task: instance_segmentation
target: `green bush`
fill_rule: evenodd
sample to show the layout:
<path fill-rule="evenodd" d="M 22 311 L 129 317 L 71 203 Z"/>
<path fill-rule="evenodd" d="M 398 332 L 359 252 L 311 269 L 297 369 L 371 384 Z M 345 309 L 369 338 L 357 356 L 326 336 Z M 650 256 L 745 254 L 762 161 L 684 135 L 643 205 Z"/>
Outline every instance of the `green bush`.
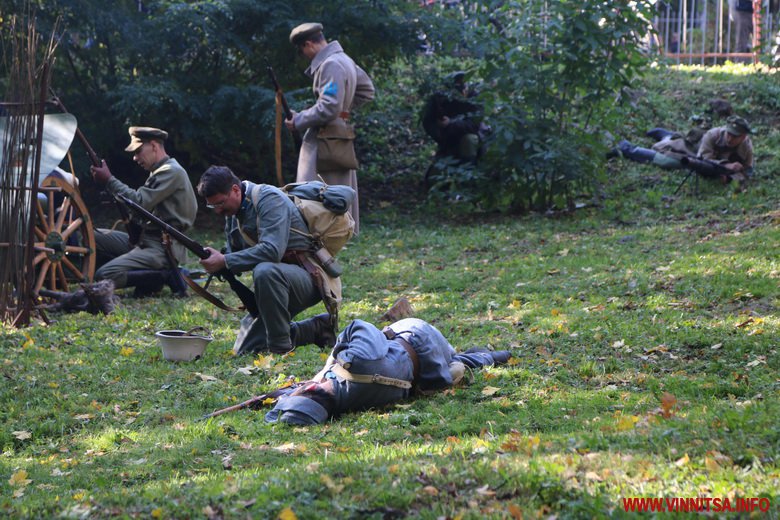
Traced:
<path fill-rule="evenodd" d="M 487 154 L 478 169 L 453 169 L 451 181 L 458 190 L 468 194 L 484 208 L 521 211 L 571 207 L 577 196 L 592 192 L 594 175 L 604 150 L 602 134 L 615 124 L 618 109 L 614 101 L 639 73 L 646 60 L 639 50 L 642 36 L 646 33 L 649 4 L 640 0 L 632 9 L 622 0 L 559 1 L 529 0 L 525 2 L 491 2 L 479 9 L 467 9 L 471 23 L 465 25 L 471 33 L 467 40 L 479 43 L 471 50 L 480 57 L 478 73 L 486 85 L 481 94 L 493 130 Z"/>

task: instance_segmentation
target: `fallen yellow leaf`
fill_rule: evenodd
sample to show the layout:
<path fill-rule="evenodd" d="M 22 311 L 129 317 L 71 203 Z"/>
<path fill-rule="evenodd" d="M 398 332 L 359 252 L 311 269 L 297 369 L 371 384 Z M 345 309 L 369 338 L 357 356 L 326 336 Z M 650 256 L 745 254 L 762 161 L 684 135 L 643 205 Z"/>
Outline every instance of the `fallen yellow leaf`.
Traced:
<path fill-rule="evenodd" d="M 32 437 L 31 433 L 28 431 L 14 431 L 12 433 L 15 438 L 19 440 L 24 440 L 28 439 Z"/>
<path fill-rule="evenodd" d="M 603 478 L 595 472 L 591 471 L 587 471 L 585 475 L 585 479 L 587 480 L 598 481 L 603 481 Z"/>
<path fill-rule="evenodd" d="M 295 444 L 291 442 L 292 443 L 287 443 L 276 447 L 274 448 L 275 450 L 285 454 L 290 453 L 296 449 L 296 445 Z"/>
<path fill-rule="evenodd" d="M 437 489 L 433 486 L 429 486 L 422 487 L 422 492 L 429 495 L 433 496 L 437 496 L 439 493 L 438 489 Z"/>
<path fill-rule="evenodd" d="M 22 469 L 14 473 L 11 477 L 8 482 L 13 487 L 24 487 L 33 482 L 27 478 L 28 474 L 26 470 Z"/>
<path fill-rule="evenodd" d="M 286 507 L 281 511 L 280 512 L 278 516 L 278 520 L 297 520 L 297 516 L 292 510 L 290 507 Z"/>
<path fill-rule="evenodd" d="M 270 369 L 273 364 L 273 356 L 274 355 L 270 354 L 266 356 L 262 355 L 258 355 L 256 359 L 253 362 L 254 366 L 263 369 Z"/>
<path fill-rule="evenodd" d="M 618 431 L 625 431 L 633 429 L 635 425 L 638 421 L 640 417 L 633 415 L 628 416 L 622 416 L 618 422 L 617 427 L 616 427 Z"/>
<path fill-rule="evenodd" d="M 500 388 L 489 386 L 485 386 L 487 387 L 484 387 L 481 393 L 486 396 L 491 396 L 495 394 L 499 391 L 500 391 Z"/>
<path fill-rule="evenodd" d="M 684 466 L 688 464 L 690 460 L 689 456 L 686 454 L 675 462 L 675 466 L 680 467 Z"/>
<path fill-rule="evenodd" d="M 711 457 L 707 456 L 705 456 L 705 466 L 708 471 L 712 473 L 717 472 L 721 470 L 721 467 L 715 459 Z"/>

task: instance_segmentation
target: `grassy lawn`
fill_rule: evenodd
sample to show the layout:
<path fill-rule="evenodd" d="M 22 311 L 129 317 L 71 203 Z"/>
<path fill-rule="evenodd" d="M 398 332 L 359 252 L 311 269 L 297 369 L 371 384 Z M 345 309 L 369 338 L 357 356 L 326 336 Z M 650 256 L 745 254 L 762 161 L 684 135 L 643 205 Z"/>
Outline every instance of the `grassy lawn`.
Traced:
<path fill-rule="evenodd" d="M 306 346 L 287 356 L 233 357 L 230 351 L 239 319 L 193 296 L 186 300 L 126 298 L 111 316 L 58 315 L 56 323 L 1 331 L 0 438 L 0 515 L 13 517 L 292 518 L 507 518 L 623 516 L 623 497 L 673 497 L 769 498 L 769 516 L 777 519 L 780 482 L 779 279 L 780 223 L 776 107 L 756 113 L 759 178 L 745 193 L 707 181 L 671 197 L 683 175 L 628 163 L 610 163 L 602 173 L 605 187 L 599 205 L 567 216 L 473 216 L 460 212 L 457 206 L 372 205 L 363 210 L 362 235 L 339 255 L 346 271 L 342 326 L 355 317 L 374 322 L 398 296 L 409 296 L 418 316 L 435 324 L 458 350 L 481 344 L 513 351 L 510 365 L 474 373 L 468 385 L 379 410 L 350 414 L 323 426 L 298 428 L 263 423 L 263 411 L 240 411 L 200 423 L 203 414 L 275 388 L 289 376 L 304 379 L 318 371 L 327 353 Z M 202 324 L 216 336 L 202 360 L 177 365 L 163 360 L 153 332 L 169 328 L 186 329 Z M 691 83 L 700 98 L 731 91 L 745 78 L 727 76 Z M 625 128 L 640 137 L 651 116 L 641 114 Z M 649 79 L 649 91 L 664 83 L 665 75 Z M 676 72 L 676 84 L 690 80 L 691 72 Z M 656 88 L 648 103 L 670 93 Z M 219 242 L 217 225 L 205 241 Z M 676 119 L 662 123 L 683 125 L 688 113 Z"/>

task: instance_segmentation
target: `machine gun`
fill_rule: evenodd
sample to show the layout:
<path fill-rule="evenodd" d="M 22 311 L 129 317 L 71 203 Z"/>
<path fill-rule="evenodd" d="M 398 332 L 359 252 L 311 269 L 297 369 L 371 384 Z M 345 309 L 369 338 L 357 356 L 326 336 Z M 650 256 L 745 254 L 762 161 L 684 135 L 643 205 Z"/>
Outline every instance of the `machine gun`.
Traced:
<path fill-rule="evenodd" d="M 140 241 L 143 231 L 143 227 L 131 220 L 128 210 L 116 197 L 112 196 L 120 215 L 122 221 L 126 227 L 129 239 L 129 243 L 131 247 L 137 245 Z M 93 166 L 98 167 L 102 165 L 102 161 L 96 153 L 80 129 L 76 128 L 76 136 L 84 147 Z M 64 113 L 69 113 L 67 109 L 57 95 L 52 90 L 52 102 Z"/>
<path fill-rule="evenodd" d="M 681 164 L 686 168 L 706 178 L 719 178 L 723 176 L 727 177 L 730 181 L 732 174 L 735 173 L 718 162 L 706 159 L 705 159 L 686 156 L 680 159 Z"/>
<path fill-rule="evenodd" d="M 165 222 L 135 202 L 123 195 L 117 194 L 116 196 L 133 211 L 157 225 L 164 232 L 183 245 L 201 259 L 208 258 L 211 253 L 207 250 L 198 242 L 190 238 L 176 228 Z M 237 279 L 238 278 L 226 267 L 214 274 L 227 282 L 243 304 L 246 310 L 252 317 L 256 317 L 260 314 L 253 291 Z"/>
<path fill-rule="evenodd" d="M 277 79 L 274 71 L 272 67 L 268 65 L 267 70 L 275 91 L 279 96 L 284 114 L 285 119 L 292 119 L 293 115 L 291 109 L 290 109 L 285 96 Z M 297 151 L 301 148 L 302 143 L 302 139 L 298 131 L 294 130 L 292 132 Z"/>

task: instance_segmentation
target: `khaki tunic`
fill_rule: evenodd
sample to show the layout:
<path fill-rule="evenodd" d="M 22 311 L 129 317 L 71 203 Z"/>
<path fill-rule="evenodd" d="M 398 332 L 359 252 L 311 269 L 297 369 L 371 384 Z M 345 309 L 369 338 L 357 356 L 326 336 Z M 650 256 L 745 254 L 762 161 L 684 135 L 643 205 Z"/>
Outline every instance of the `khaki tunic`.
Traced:
<path fill-rule="evenodd" d="M 110 177 L 105 189 L 112 194 L 120 194 L 137 203 L 167 223 L 184 232 L 194 225 L 197 209 L 197 201 L 193 188 L 186 171 L 175 159 L 167 158 L 154 166 L 144 185 L 137 190 L 132 189 L 114 177 Z M 98 229 L 96 235 L 96 248 L 100 254 L 114 258 L 96 272 L 96 279 L 113 279 L 117 287 L 125 287 L 126 277 L 128 271 L 149 269 L 154 270 L 170 268 L 166 253 L 161 243 L 161 229 L 152 223 L 142 223 L 144 228 L 142 240 L 138 246 L 131 249 L 127 241 L 127 233 Z M 171 249 L 176 259 L 182 264 L 186 259 L 186 247 L 172 240 Z"/>
<path fill-rule="evenodd" d="M 753 168 L 754 162 L 752 142 L 749 136 L 736 148 L 731 148 L 726 145 L 726 136 L 727 130 L 723 127 L 711 129 L 703 137 L 699 148 L 698 155 L 702 158 L 715 161 L 733 162 L 737 162 L 743 165 L 744 170 L 749 173 Z"/>
<path fill-rule="evenodd" d="M 293 121 L 297 129 L 305 132 L 299 158 L 296 182 L 317 180 L 318 173 L 327 184 L 348 185 L 355 190 L 356 198 L 350 210 L 355 222 L 355 235 L 359 231 L 359 210 L 357 178 L 355 170 L 328 171 L 317 172 L 317 131 L 339 117 L 347 117 L 352 110 L 373 99 L 375 91 L 372 81 L 363 69 L 356 65 L 352 59 L 344 52 L 338 41 L 332 41 L 314 57 L 305 73 L 313 79 L 313 91 L 318 100 L 314 105 L 296 114 Z"/>

